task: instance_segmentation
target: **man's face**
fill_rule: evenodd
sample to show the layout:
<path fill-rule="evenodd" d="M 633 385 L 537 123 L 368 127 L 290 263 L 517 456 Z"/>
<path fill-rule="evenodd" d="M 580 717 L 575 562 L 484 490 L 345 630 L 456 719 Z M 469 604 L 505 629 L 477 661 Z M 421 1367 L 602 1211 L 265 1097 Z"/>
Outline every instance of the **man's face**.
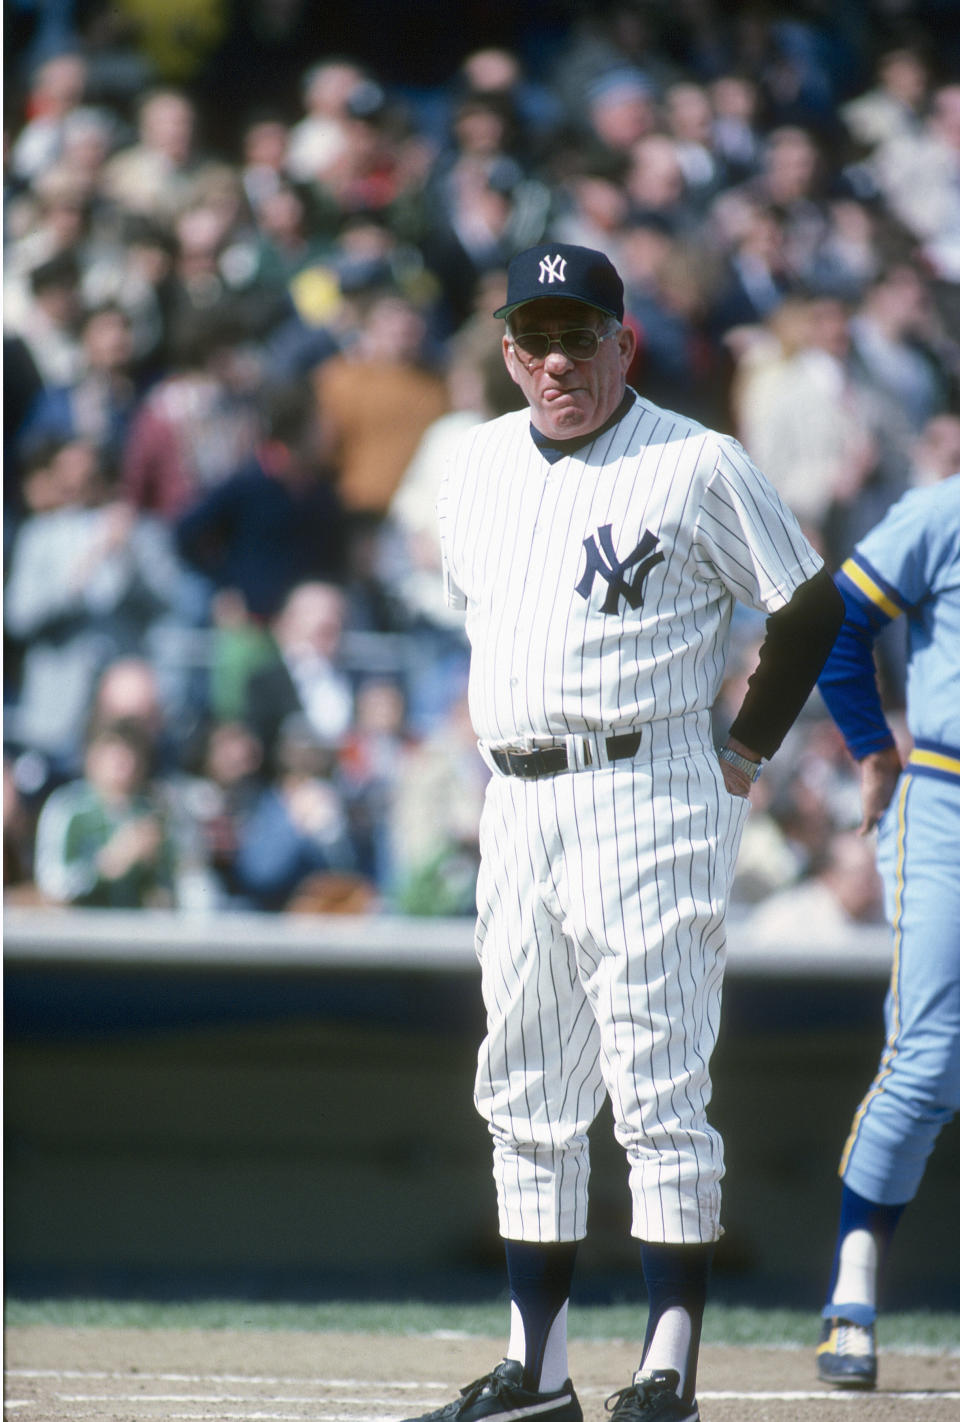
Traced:
<path fill-rule="evenodd" d="M 635 336 L 629 328 L 625 328 L 602 340 L 593 359 L 575 361 L 556 343 L 542 359 L 533 359 L 514 344 L 509 331 L 503 338 L 504 359 L 511 377 L 521 389 L 530 406 L 535 427 L 543 434 L 554 439 L 570 439 L 585 435 L 602 425 L 615 411 L 624 394 L 627 373 L 635 351 Z M 601 333 L 605 317 L 602 312 L 570 299 L 545 298 L 525 305 L 513 314 L 511 325 L 514 337 L 538 331 L 553 337 L 570 330 L 588 328 Z"/>

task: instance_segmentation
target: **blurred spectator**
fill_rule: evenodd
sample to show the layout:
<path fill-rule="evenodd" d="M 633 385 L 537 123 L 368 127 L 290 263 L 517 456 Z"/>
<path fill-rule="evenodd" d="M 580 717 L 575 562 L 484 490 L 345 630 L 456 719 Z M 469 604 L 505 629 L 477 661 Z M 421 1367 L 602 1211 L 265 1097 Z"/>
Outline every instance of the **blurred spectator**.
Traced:
<path fill-rule="evenodd" d="M 74 773 L 96 678 L 107 662 L 123 653 L 150 649 L 164 624 L 177 625 L 183 578 L 166 530 L 158 521 L 138 514 L 116 498 L 94 447 L 75 440 L 54 448 L 29 471 L 25 499 L 35 509 L 15 536 L 4 602 L 7 634 L 24 644 L 20 687 L 7 713 L 6 737 L 13 746 L 45 756 L 53 774 Z"/>
<path fill-rule="evenodd" d="M 377 676 L 364 679 L 356 691 L 354 721 L 344 736 L 340 749 L 340 784 L 345 800 L 358 867 L 386 899 L 392 895 L 395 877 L 390 826 L 392 807 L 404 760 L 415 744 L 407 719 L 405 698 L 398 679 Z"/>
<path fill-rule="evenodd" d="M 676 66 L 666 52 L 660 31 L 662 18 L 652 7 L 621 0 L 601 7 L 584 7 L 576 13 L 551 68 L 551 81 L 568 114 L 578 116 L 582 113 L 584 96 L 596 82 L 611 73 L 616 75 L 625 72 L 655 95 L 677 74 Z"/>
<path fill-rule="evenodd" d="M 913 445 L 909 485 L 916 487 L 931 484 L 960 471 L 960 415 L 945 413 L 930 419 Z"/>
<path fill-rule="evenodd" d="M 237 861 L 244 839 L 247 822 L 267 788 L 262 776 L 263 752 L 260 742 L 251 730 L 239 721 L 215 721 L 206 728 L 198 757 L 197 774 L 185 782 L 180 797 L 180 807 L 195 828 L 199 843 L 198 858 L 206 871 L 209 899 L 218 908 L 246 906 L 246 886 L 237 871 Z"/>
<path fill-rule="evenodd" d="M 933 93 L 929 111 L 921 132 L 892 136 L 874 151 L 871 166 L 881 194 L 891 213 L 919 240 L 924 259 L 932 270 L 952 283 L 960 282 L 960 82 L 939 86 Z"/>
<path fill-rule="evenodd" d="M 138 112 L 136 141 L 113 156 L 106 166 L 102 186 L 103 193 L 125 212 L 146 215 L 162 221 L 171 221 L 187 206 L 194 194 L 197 180 L 204 168 L 196 150 L 197 108 L 186 94 L 175 88 L 161 88 L 150 91 L 141 99 Z"/>
<path fill-rule="evenodd" d="M 927 286 L 917 269 L 905 262 L 880 274 L 870 285 L 858 310 L 853 314 L 850 324 L 853 357 L 867 373 L 873 386 L 902 412 L 906 438 L 914 436 L 934 414 L 942 412 L 950 392 L 950 375 L 960 380 L 960 348 L 954 353 L 955 371 L 947 371 L 938 359 L 937 348 L 942 342 Z"/>
<path fill-rule="evenodd" d="M 748 201 L 738 208 L 736 228 L 730 232 L 730 249 L 723 274 L 711 299 L 709 319 L 711 330 L 725 341 L 735 356 L 743 351 L 744 327 L 753 328 L 761 324 L 796 287 L 786 259 L 783 227 L 777 209 Z"/>
<path fill-rule="evenodd" d="M 626 319 L 635 329 L 638 340 L 637 353 L 628 375 L 643 395 L 659 405 L 675 409 L 714 426 L 723 418 L 719 364 L 709 330 L 709 297 L 711 285 L 708 262 L 693 242 L 677 240 L 661 219 L 651 216 L 634 222 L 623 237 L 621 253 Z"/>
<path fill-rule="evenodd" d="M 771 943 L 796 940 L 826 942 L 840 938 L 852 926 L 883 923 L 882 886 L 877 873 L 873 845 L 852 829 L 833 836 L 826 841 L 822 865 L 797 885 L 782 889 L 754 907 L 751 919 L 751 929 Z"/>
<path fill-rule="evenodd" d="M 30 271 L 26 284 L 27 294 L 20 310 L 5 311 L 5 329 L 9 334 L 18 336 L 25 346 L 44 385 L 68 385 L 77 377 L 82 365 L 82 353 L 77 328 L 81 306 L 79 264 L 71 251 L 64 251 L 39 264 Z"/>
<path fill-rule="evenodd" d="M 586 90 L 586 116 L 591 136 L 605 148 L 618 152 L 629 153 L 638 142 L 654 132 L 657 127 L 657 109 L 654 94 L 649 82 L 639 70 L 624 66 L 607 70 L 597 76 Z"/>
<path fill-rule="evenodd" d="M 89 715 L 89 725 L 107 724 L 117 721 L 132 722 L 140 726 L 151 747 L 151 772 L 166 778 L 179 768 L 183 746 L 193 727 L 181 723 L 181 703 L 171 695 L 171 687 L 162 658 L 152 662 L 136 650 L 110 660 L 101 672 L 94 690 Z"/>
<path fill-rule="evenodd" d="M 248 614 L 260 620 L 275 616 L 292 588 L 308 579 L 336 580 L 343 575 L 343 522 L 339 500 L 319 460 L 314 406 L 305 388 L 291 388 L 262 394 L 262 435 L 253 457 L 183 510 L 176 523 L 176 544 L 183 559 L 216 589 L 238 593 Z"/>
<path fill-rule="evenodd" d="M 688 82 L 677 82 L 668 88 L 664 97 L 664 114 L 667 133 L 674 140 L 676 156 L 683 175 L 686 191 L 695 207 L 701 211 L 705 210 L 711 199 L 729 180 L 715 140 L 714 116 L 709 95 L 703 86 Z"/>
<path fill-rule="evenodd" d="M 173 222 L 175 250 L 168 295 L 170 325 L 192 321 L 229 323 L 247 343 L 264 338 L 289 312 L 287 293 L 259 280 L 256 228 L 246 213 L 240 179 L 228 173 L 216 173 L 199 193 L 197 202 L 181 212 Z"/>
<path fill-rule="evenodd" d="M 58 166 L 73 176 L 81 192 L 87 194 L 96 202 L 99 194 L 104 168 L 123 132 L 122 126 L 114 115 L 105 107 L 88 105 L 73 110 L 64 121 L 62 139 L 62 154 Z"/>
<path fill-rule="evenodd" d="M 175 852 L 163 817 L 151 793 L 149 778 L 149 747 L 140 727 L 123 722 L 100 725 L 92 734 L 84 755 L 83 777 L 53 790 L 40 813 L 37 832 L 35 875 L 39 890 L 51 902 L 92 907 L 133 908 L 172 906 L 175 876 Z"/>
<path fill-rule="evenodd" d="M 712 81 L 708 87 L 713 112 L 712 129 L 713 147 L 723 165 L 729 182 L 736 184 L 755 176 L 761 164 L 762 142 L 759 124 L 759 99 L 755 83 L 745 76 L 730 73 L 722 75 Z"/>
<path fill-rule="evenodd" d="M 476 881 L 479 862 L 478 826 L 482 801 L 489 773 L 479 755 L 464 694 L 460 696 L 442 722 L 411 750 L 401 763 L 391 817 L 395 901 L 401 912 L 426 916 L 474 913 L 476 908 Z"/>
<path fill-rule="evenodd" d="M 146 745 L 153 794 L 161 809 L 176 850 L 176 898 L 178 906 L 194 910 L 210 909 L 216 896 L 213 874 L 208 865 L 197 811 L 196 780 L 187 770 L 196 742 L 202 707 L 191 705 L 183 684 L 187 672 L 174 641 L 170 653 L 162 648 L 156 664 L 136 654 L 120 656 L 106 665 L 95 687 L 88 722 L 88 737 L 95 729 L 120 723 L 136 727 Z"/>
<path fill-rule="evenodd" d="M 676 237 L 693 237 L 701 219 L 690 196 L 675 141 L 663 133 L 654 133 L 639 140 L 629 150 L 630 166 L 626 179 L 626 188 L 636 220 L 657 223 Z"/>
<path fill-rule="evenodd" d="M 92 238 L 91 217 L 94 203 L 79 174 L 58 165 L 37 179 L 28 197 L 13 202 L 8 209 L 8 234 L 5 255 L 4 287 L 5 325 L 23 325 L 25 308 L 30 299 L 32 273 L 59 258 L 68 258 L 75 264 L 78 282 L 82 282 L 91 264 L 95 250 Z"/>
<path fill-rule="evenodd" d="M 87 65 L 81 53 L 73 51 L 53 55 L 38 64 L 30 78 L 26 102 L 26 122 L 19 132 L 10 152 L 10 171 L 21 181 L 32 183 L 61 157 L 63 151 L 64 129 L 68 117 L 83 102 L 87 81 Z"/>
<path fill-rule="evenodd" d="M 857 503 L 890 502 L 905 472 L 894 448 L 886 451 L 879 437 L 899 415 L 851 358 L 849 314 L 843 303 L 831 297 L 782 304 L 768 324 L 776 336 L 773 347 L 753 346 L 741 360 L 736 407 L 739 435 L 748 450 L 819 545 L 823 544 L 828 517 L 836 516 L 831 557 L 839 557 L 852 538 L 851 527 L 843 526 L 845 515 L 855 521 Z M 883 468 L 884 453 L 889 453 L 890 466 Z"/>
<path fill-rule="evenodd" d="M 400 227 L 414 220 L 404 212 L 409 207 L 414 213 L 434 154 L 412 125 L 406 108 L 390 97 L 374 79 L 366 79 L 347 98 L 341 128 L 342 147 L 327 167 L 311 183 L 317 202 L 318 228 L 331 234 L 344 216 L 369 213 L 382 215 Z"/>
<path fill-rule="evenodd" d="M 558 240 L 603 251 L 619 270 L 623 263 L 622 246 L 630 212 L 629 200 L 624 184 L 629 168 L 629 157 L 593 147 L 565 149 L 564 159 L 553 163 L 553 214 L 549 230 Z"/>
<path fill-rule="evenodd" d="M 802 280 L 812 277 L 820 245 L 826 236 L 829 224 L 826 205 L 825 166 L 820 146 L 813 136 L 801 127 L 785 126 L 775 129 L 766 136 L 760 173 L 748 183 L 748 192 L 764 205 L 773 207 L 779 212 L 783 228 L 786 259 L 796 278 Z"/>
<path fill-rule="evenodd" d="M 258 424 L 250 366 L 244 361 L 233 325 L 220 318 L 196 316 L 181 320 L 174 334 L 173 370 L 148 393 L 132 423 L 121 474 L 125 495 L 137 508 L 173 520 L 201 495 L 216 486 L 253 454 Z"/>
<path fill-rule="evenodd" d="M 51 385 L 41 392 L 34 404 L 21 431 L 21 438 L 28 443 L 42 437 L 64 441 L 82 439 L 98 447 L 112 467 L 119 467 L 139 392 L 133 376 L 133 344 L 129 319 L 121 306 L 105 305 L 84 311 L 78 323 L 82 364 L 74 381 L 65 385 Z"/>
<path fill-rule="evenodd" d="M 277 112 L 265 111 L 254 116 L 247 122 L 242 135 L 240 176 L 245 196 L 251 210 L 256 211 L 262 202 L 290 180 L 288 165 L 290 138 L 289 126 Z"/>
<path fill-rule="evenodd" d="M 286 290 L 289 281 L 306 267 L 319 264 L 329 254 L 329 243 L 314 236 L 306 194 L 283 177 L 260 193 L 252 204 L 256 235 L 253 253 L 255 264 L 254 281 L 268 287 Z"/>
<path fill-rule="evenodd" d="M 302 98 L 305 114 L 290 130 L 287 169 L 291 176 L 300 182 L 309 183 L 322 179 L 343 155 L 347 147 L 346 129 L 348 117 L 348 101 L 368 79 L 363 67 L 344 58 L 326 60 L 307 69 L 303 77 Z"/>
<path fill-rule="evenodd" d="M 840 105 L 840 116 L 851 137 L 860 148 L 867 151 L 896 138 L 909 137 L 918 133 L 922 126 L 930 79 L 930 73 L 926 60 L 915 50 L 905 46 L 883 52 L 877 61 L 874 86 Z"/>
<path fill-rule="evenodd" d="M 294 714 L 281 724 L 275 746 L 275 780 L 256 797 L 245 816 L 237 844 L 232 869 L 234 884 L 248 906 L 270 912 L 290 907 L 296 894 L 311 894 L 311 909 L 324 911 L 348 898 L 360 909 L 371 906 L 364 884 L 356 879 L 356 856 L 344 801 L 336 782 L 337 746 L 319 737 L 303 717 Z"/>
<path fill-rule="evenodd" d="M 383 516 L 426 427 L 446 409 L 447 399 L 443 376 L 429 367 L 426 356 L 427 325 L 422 314 L 409 300 L 391 291 L 375 292 L 367 303 L 358 337 L 350 349 L 324 362 L 315 373 L 314 382 L 329 462 L 337 471 L 337 490 L 347 514 Z"/>
<path fill-rule="evenodd" d="M 448 144 L 438 155 L 424 193 L 427 228 L 422 244 L 427 265 L 440 281 L 445 307 L 445 320 L 453 330 L 461 325 L 472 304 L 479 276 L 492 269 L 506 266 L 513 254 L 541 238 L 549 209 L 549 195 L 543 184 L 529 175 L 519 160 L 515 116 L 510 99 L 502 93 L 468 93 L 454 110 Z"/>
<path fill-rule="evenodd" d="M 544 153 L 563 122 L 563 110 L 558 96 L 525 68 L 518 54 L 506 48 L 491 46 L 474 50 L 463 60 L 457 77 L 462 88 L 467 94 L 500 96 L 508 99 L 517 122 L 516 142 L 523 149 L 519 156 L 524 163 L 535 160 Z"/>
<path fill-rule="evenodd" d="M 418 734 L 433 727 L 460 693 L 466 675 L 468 658 L 462 615 L 448 608 L 444 595 L 436 507 L 442 473 L 455 445 L 470 426 L 520 407 L 523 397 L 506 372 L 497 329 L 460 335 L 455 342 L 448 365 L 447 384 L 450 409 L 428 426 L 390 502 L 384 572 L 404 611 L 417 654 L 409 671 L 407 689 L 410 724 Z"/>
<path fill-rule="evenodd" d="M 352 722 L 354 707 L 353 684 L 341 665 L 342 645 L 347 606 L 343 592 L 335 586 L 320 582 L 306 582 L 293 589 L 271 624 L 277 653 L 271 661 L 254 672 L 247 683 L 243 719 L 253 728 L 264 746 L 268 766 L 272 766 L 282 724 L 290 715 L 299 715 L 324 743 L 337 744 Z"/>
<path fill-rule="evenodd" d="M 131 346 L 137 374 L 145 381 L 168 375 L 172 353 L 170 328 L 175 297 L 173 275 L 176 244 L 171 230 L 147 217 L 132 213 L 119 222 L 117 244 L 106 259 L 94 261 L 82 282 L 84 299 L 88 306 L 114 305 L 123 310 L 130 325 Z"/>

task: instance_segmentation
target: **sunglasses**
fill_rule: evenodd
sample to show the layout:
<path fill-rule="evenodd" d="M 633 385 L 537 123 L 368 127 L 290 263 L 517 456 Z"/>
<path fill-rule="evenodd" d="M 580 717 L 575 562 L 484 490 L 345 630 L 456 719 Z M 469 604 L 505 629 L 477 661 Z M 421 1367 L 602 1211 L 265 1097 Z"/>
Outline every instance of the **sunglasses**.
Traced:
<path fill-rule="evenodd" d="M 618 333 L 612 332 L 601 336 L 593 328 L 573 328 L 552 336 L 542 332 L 532 332 L 516 335 L 511 338 L 512 345 L 533 361 L 544 361 L 554 345 L 558 345 L 567 357 L 576 361 L 588 361 L 596 356 L 601 342 L 611 338 Z"/>

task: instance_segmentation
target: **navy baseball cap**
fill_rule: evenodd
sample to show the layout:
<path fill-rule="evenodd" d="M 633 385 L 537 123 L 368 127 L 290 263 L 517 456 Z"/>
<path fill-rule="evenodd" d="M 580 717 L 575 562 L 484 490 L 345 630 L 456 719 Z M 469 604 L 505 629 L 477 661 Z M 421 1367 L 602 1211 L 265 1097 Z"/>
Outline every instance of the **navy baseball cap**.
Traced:
<path fill-rule="evenodd" d="M 526 303 L 549 297 L 563 298 L 580 302 L 622 320 L 624 312 L 624 290 L 622 280 L 608 258 L 601 252 L 577 245 L 558 243 L 543 243 L 517 254 L 508 265 L 507 302 L 493 313 L 494 317 L 504 318 Z"/>

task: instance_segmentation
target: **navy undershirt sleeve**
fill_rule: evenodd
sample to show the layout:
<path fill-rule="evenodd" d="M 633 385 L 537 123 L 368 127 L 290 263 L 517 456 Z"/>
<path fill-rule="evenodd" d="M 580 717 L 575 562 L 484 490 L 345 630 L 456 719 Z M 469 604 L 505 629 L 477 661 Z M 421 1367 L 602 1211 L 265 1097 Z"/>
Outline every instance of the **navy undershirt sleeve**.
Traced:
<path fill-rule="evenodd" d="M 814 687 L 843 620 L 844 602 L 830 574 L 824 569 L 800 586 L 783 608 L 768 617 L 757 668 L 749 679 L 745 699 L 729 731 L 732 736 L 767 759 L 776 752 Z"/>
<path fill-rule="evenodd" d="M 877 682 L 874 648 L 876 637 L 891 619 L 858 597 L 848 579 L 841 576 L 837 580 L 845 605 L 844 622 L 817 682 L 823 700 L 843 735 L 848 748 L 855 759 L 895 746 L 895 741 L 885 718 Z"/>

